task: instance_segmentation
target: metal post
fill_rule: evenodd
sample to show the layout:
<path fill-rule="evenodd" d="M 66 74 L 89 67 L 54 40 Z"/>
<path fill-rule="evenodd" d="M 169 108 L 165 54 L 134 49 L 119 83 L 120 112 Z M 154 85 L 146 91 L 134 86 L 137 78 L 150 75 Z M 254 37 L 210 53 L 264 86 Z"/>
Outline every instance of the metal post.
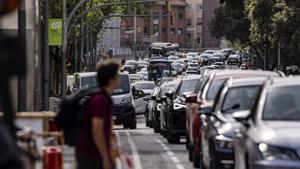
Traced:
<path fill-rule="evenodd" d="M 20 3 L 18 11 L 18 35 L 21 41 L 21 45 L 22 45 L 20 54 L 23 55 L 22 57 L 26 58 L 26 32 L 26 17 L 25 0 L 22 0 Z M 27 89 L 27 82 L 25 74 L 24 76 L 19 76 L 18 79 L 18 111 L 26 111 L 27 103 L 27 97 L 26 93 Z M 23 63 L 21 64 L 25 64 L 27 63 Z M 26 62 L 26 59 L 25 60 Z"/>
<path fill-rule="evenodd" d="M 67 88 L 66 83 L 66 57 L 67 39 L 67 16 L 66 12 L 67 8 L 67 0 L 63 0 L 63 10 L 62 14 L 63 26 L 62 45 L 62 57 L 61 55 L 62 59 L 61 78 L 61 95 L 64 99 L 65 98 L 67 94 L 66 93 Z"/>
<path fill-rule="evenodd" d="M 89 69 L 89 32 L 88 34 L 89 30 L 88 26 L 86 26 L 86 59 L 85 57 L 86 65 L 85 66 L 88 71 Z"/>
<path fill-rule="evenodd" d="M 136 48 L 137 34 L 136 28 L 137 24 L 136 9 L 135 7 L 134 12 L 134 60 L 136 57 Z"/>
<path fill-rule="evenodd" d="M 278 42 L 278 64 L 277 67 L 279 71 L 281 67 L 281 44 L 282 43 Z"/>
<path fill-rule="evenodd" d="M 49 82 L 50 78 L 49 67 L 49 55 L 48 36 L 48 28 L 49 10 L 49 0 L 45 0 L 44 13 L 44 32 L 43 51 L 43 76 L 42 74 L 43 80 L 43 110 L 48 110 L 49 108 L 49 101 L 48 103 L 49 97 Z"/>
<path fill-rule="evenodd" d="M 80 34 L 80 38 L 81 36 L 80 41 L 80 68 L 79 70 L 80 72 L 82 68 L 82 64 L 84 52 L 84 36 L 83 38 L 84 31 L 83 21 L 84 23 L 83 18 L 83 17 L 82 15 L 81 19 Z M 84 10 L 84 7 L 82 7 L 82 10 Z"/>
<path fill-rule="evenodd" d="M 77 44 L 76 31 L 74 31 L 74 72 L 78 72 L 78 57 L 77 48 Z"/>

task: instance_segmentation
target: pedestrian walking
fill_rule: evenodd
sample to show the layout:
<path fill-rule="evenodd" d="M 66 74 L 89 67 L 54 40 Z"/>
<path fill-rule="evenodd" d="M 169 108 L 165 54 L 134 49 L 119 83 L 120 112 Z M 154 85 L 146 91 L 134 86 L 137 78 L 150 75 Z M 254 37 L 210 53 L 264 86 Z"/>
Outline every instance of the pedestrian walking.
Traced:
<path fill-rule="evenodd" d="M 113 104 L 111 96 L 116 88 L 119 87 L 120 82 L 119 77 L 119 64 L 109 60 L 106 60 L 97 66 L 97 78 L 99 86 L 99 91 L 92 94 L 87 104 L 86 110 L 83 116 L 83 127 L 79 136 L 78 141 L 76 144 L 77 169 L 113 169 L 113 164 L 111 152 L 112 142 L 112 132 L 113 122 L 112 118 Z"/>

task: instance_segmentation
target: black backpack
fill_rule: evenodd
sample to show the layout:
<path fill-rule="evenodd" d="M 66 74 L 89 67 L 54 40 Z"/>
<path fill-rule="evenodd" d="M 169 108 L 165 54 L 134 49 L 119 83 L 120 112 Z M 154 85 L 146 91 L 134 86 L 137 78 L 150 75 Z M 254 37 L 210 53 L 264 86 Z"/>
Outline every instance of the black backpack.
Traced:
<path fill-rule="evenodd" d="M 62 130 L 63 130 L 64 134 L 65 143 L 70 146 L 74 146 L 76 144 L 77 140 L 82 128 L 84 113 L 86 109 L 90 96 L 97 91 L 99 90 L 97 89 L 81 89 L 73 94 L 68 98 L 67 99 L 63 99 L 59 106 L 59 109 L 55 118 L 55 122 L 56 126 Z"/>

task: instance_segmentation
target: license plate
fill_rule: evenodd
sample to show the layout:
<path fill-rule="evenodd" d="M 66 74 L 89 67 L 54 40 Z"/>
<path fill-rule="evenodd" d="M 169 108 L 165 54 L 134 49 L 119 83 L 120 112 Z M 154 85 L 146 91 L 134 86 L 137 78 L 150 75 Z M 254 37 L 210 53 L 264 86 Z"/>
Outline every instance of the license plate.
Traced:
<path fill-rule="evenodd" d="M 113 120 L 116 120 L 118 118 L 115 116 L 113 116 Z"/>

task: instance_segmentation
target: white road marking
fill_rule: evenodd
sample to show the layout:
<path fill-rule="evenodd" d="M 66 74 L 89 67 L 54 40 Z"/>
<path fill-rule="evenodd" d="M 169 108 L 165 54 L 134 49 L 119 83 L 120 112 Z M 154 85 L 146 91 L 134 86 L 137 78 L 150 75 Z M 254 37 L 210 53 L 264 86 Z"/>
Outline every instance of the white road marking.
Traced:
<path fill-rule="evenodd" d="M 142 169 L 142 165 L 140 159 L 140 157 L 137 150 L 136 146 L 131 137 L 130 133 L 127 131 L 126 130 L 127 138 L 128 138 L 128 142 L 130 146 L 132 152 L 132 156 L 134 164 L 134 168 L 137 169 Z"/>
<path fill-rule="evenodd" d="M 179 159 L 175 156 L 172 156 L 171 159 L 175 164 L 179 164 L 180 163 Z"/>
<path fill-rule="evenodd" d="M 122 165 L 121 162 L 119 158 L 117 158 L 116 161 L 116 169 L 122 169 Z M 115 132 L 117 141 L 118 147 L 121 148 L 120 136 L 118 132 Z"/>
<path fill-rule="evenodd" d="M 167 151 L 166 153 L 170 156 L 175 156 L 175 154 L 171 151 Z"/>
<path fill-rule="evenodd" d="M 176 164 L 176 168 L 179 169 L 185 169 L 183 165 L 179 164 Z"/>

